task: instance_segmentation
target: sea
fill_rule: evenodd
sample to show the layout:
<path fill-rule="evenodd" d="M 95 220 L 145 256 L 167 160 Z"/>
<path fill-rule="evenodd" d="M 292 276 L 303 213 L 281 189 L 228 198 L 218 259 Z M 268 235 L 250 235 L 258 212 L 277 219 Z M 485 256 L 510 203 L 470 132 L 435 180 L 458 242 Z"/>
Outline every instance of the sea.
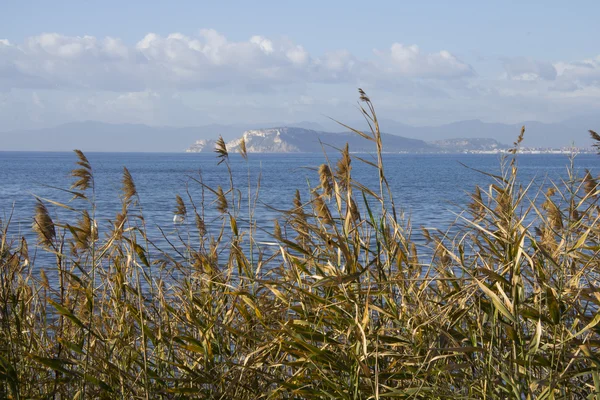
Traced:
<path fill-rule="evenodd" d="M 144 218 L 148 235 L 155 243 L 167 245 L 169 236 L 177 235 L 194 224 L 192 219 L 181 224 L 174 222 L 175 197 L 180 194 L 190 211 L 193 203 L 200 211 L 204 203 L 204 217 L 209 230 L 217 231 L 223 222 L 215 208 L 213 190 L 221 185 L 226 192 L 230 185 L 229 168 L 212 153 L 86 153 L 93 168 L 95 187 L 96 214 L 100 229 L 106 228 L 122 208 L 121 192 L 123 168 L 127 167 L 133 177 L 139 196 L 139 206 Z M 421 227 L 443 230 L 453 225 L 468 202 L 470 193 L 479 185 L 485 191 L 495 181 L 490 175 L 501 174 L 502 155 L 492 154 L 384 154 L 384 169 L 397 207 L 418 234 Z M 13 238 L 25 237 L 32 246 L 36 241 L 31 228 L 36 199 L 45 201 L 55 221 L 74 223 L 78 216 L 48 200 L 79 209 L 85 205 L 67 192 L 74 179 L 69 174 L 76 166 L 76 154 L 66 152 L 0 152 L 0 218 L 5 224 L 10 221 L 9 232 Z M 310 200 L 310 190 L 319 184 L 317 168 L 325 162 L 335 164 L 337 155 L 332 151 L 327 154 L 249 154 L 247 161 L 238 154 L 229 156 L 229 164 L 236 193 L 244 199 L 239 206 L 240 221 L 248 220 L 248 196 L 251 200 L 252 218 L 261 229 L 257 233 L 259 240 L 269 241 L 274 220 L 282 217 L 281 211 L 292 208 L 294 193 L 299 190 L 304 201 Z M 573 164 L 573 173 L 581 178 L 587 169 L 596 177 L 600 171 L 600 156 L 592 154 L 567 155 L 557 154 L 517 154 L 519 182 L 525 187 L 531 184 L 530 198 L 534 199 L 537 190 L 554 182 L 569 179 L 569 165 Z M 378 176 L 375 168 L 358 160 L 376 161 L 373 154 L 353 154 L 352 175 L 359 182 L 374 189 L 378 189 Z"/>

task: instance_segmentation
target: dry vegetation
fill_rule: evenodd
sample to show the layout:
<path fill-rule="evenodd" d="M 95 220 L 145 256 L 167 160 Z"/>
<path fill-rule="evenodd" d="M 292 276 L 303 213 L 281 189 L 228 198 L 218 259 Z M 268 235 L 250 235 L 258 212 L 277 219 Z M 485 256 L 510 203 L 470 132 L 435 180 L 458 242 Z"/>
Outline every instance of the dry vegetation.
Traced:
<path fill-rule="evenodd" d="M 126 168 L 123 173 L 122 210 L 111 222 L 112 229 L 97 228 L 93 169 L 83 153 L 79 152 L 69 205 L 39 200 L 33 227 L 39 236 L 39 249 L 55 259 L 52 283 L 48 266 L 32 265 L 27 241 L 10 235 L 6 222 L 0 236 L 0 397 L 14 399 L 46 398 L 61 399 L 105 398 L 324 399 L 432 398 L 495 399 L 600 399 L 600 313 L 599 265 L 600 231 L 597 182 L 589 173 L 580 178 L 574 175 L 537 194 L 517 182 L 517 154 L 507 156 L 489 188 L 476 188 L 453 237 L 438 231 L 423 231 L 429 242 L 429 251 L 419 254 L 409 226 L 397 213 L 385 176 L 378 122 L 370 101 L 361 90 L 361 111 L 373 129 L 356 133 L 375 143 L 379 151 L 374 162 L 350 155 L 346 147 L 335 164 L 320 167 L 320 185 L 302 196 L 298 191 L 289 211 L 283 212 L 268 243 L 258 243 L 253 215 L 257 192 L 242 193 L 233 187 L 204 188 L 207 196 L 196 203 L 189 196 L 174 196 L 176 218 L 195 221 L 195 234 L 165 250 L 156 249 L 147 235 L 143 215 L 133 178 Z M 368 163 L 380 185 L 374 192 L 352 179 L 352 163 Z M 204 222 L 204 207 L 214 207 L 221 215 L 221 231 L 208 232 Z M 73 221 L 53 221 L 51 207 L 68 207 Z M 224 145 L 216 151 L 225 168 L 230 166 Z M 274 257 L 265 248 L 277 249 Z M 513 150 L 517 153 L 522 133 Z"/>

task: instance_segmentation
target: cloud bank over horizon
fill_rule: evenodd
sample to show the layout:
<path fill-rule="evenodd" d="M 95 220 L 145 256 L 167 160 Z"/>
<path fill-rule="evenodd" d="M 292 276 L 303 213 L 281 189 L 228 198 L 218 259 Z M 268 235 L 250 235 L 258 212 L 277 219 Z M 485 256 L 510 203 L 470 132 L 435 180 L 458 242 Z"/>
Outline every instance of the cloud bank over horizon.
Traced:
<path fill-rule="evenodd" d="M 67 36 L 56 33 L 47 33 L 30 37 L 22 43 L 13 44 L 6 40 L 0 40 L 0 83 L 4 89 L 69 89 L 102 90 L 120 92 L 169 89 L 181 90 L 212 89 L 233 84 L 252 90 L 259 85 L 286 85 L 296 83 L 345 83 L 368 82 L 381 75 L 388 78 L 458 79 L 475 75 L 473 69 L 446 50 L 433 53 L 424 53 L 417 46 L 394 43 L 386 50 L 374 49 L 372 59 L 359 59 L 346 50 L 334 50 L 319 57 L 311 55 L 303 46 L 284 39 L 276 41 L 257 35 L 246 41 L 233 42 L 213 29 L 202 29 L 197 36 L 191 37 L 176 32 L 164 37 L 150 32 L 132 46 L 125 45 L 121 39 L 111 37 L 99 38 L 91 36 Z"/>
<path fill-rule="evenodd" d="M 317 54 L 285 37 L 269 38 L 259 35 L 236 41 L 213 29 L 202 29 L 195 35 L 149 33 L 132 44 L 116 37 L 70 36 L 57 33 L 46 33 L 29 37 L 17 43 L 0 38 L 0 130 L 46 126 L 76 120 L 98 120 L 108 122 L 134 122 L 155 125 L 190 125 L 214 122 L 224 123 L 315 120 L 324 115 L 345 118 L 355 115 L 356 87 L 362 87 L 368 91 L 382 115 L 408 123 L 424 125 L 474 118 L 510 122 L 528 119 L 549 120 L 594 112 L 600 105 L 600 54 L 581 60 L 538 60 L 527 57 L 502 57 L 489 61 L 493 68 L 480 71 L 475 64 L 446 49 L 428 50 L 398 41 L 373 49 L 370 55 L 357 55 L 346 49 L 333 49 Z"/>

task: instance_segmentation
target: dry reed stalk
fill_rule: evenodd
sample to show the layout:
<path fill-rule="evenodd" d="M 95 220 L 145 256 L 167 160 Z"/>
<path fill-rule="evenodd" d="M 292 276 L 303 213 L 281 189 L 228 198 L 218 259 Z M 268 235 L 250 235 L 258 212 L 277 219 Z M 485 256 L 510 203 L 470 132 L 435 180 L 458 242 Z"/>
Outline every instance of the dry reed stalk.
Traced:
<path fill-rule="evenodd" d="M 188 215 L 186 205 L 193 207 L 198 232 L 203 236 L 199 247 L 181 238 L 167 250 L 147 241 L 143 218 L 130 218 L 128 207 L 137 193 L 129 171 L 123 170 L 123 207 L 108 235 L 98 235 L 92 211 L 74 210 L 73 223 L 53 221 L 44 203 L 37 202 L 34 224 L 43 252 L 58 256 L 60 288 L 44 272 L 34 277 L 25 240 L 10 241 L 8 228 L 0 232 L 0 398 L 224 398 L 247 399 L 303 398 L 308 399 L 449 398 L 591 398 L 600 391 L 600 372 L 596 351 L 600 342 L 597 285 L 600 230 L 592 175 L 579 178 L 573 173 L 546 193 L 543 207 L 518 184 L 516 156 L 498 178 L 489 174 L 494 183 L 489 192 L 475 188 L 462 223 L 454 231 L 422 230 L 434 253 L 411 238 L 410 222 L 396 216 L 380 156 L 383 148 L 377 119 L 370 98 L 361 90 L 362 111 L 372 127 L 371 134 L 356 133 L 378 145 L 377 176 L 381 190 L 375 194 L 350 176 L 349 148 L 342 149 L 334 174 L 327 167 L 319 171 L 319 185 L 308 189 L 314 200 L 305 204 L 297 190 L 292 208 L 275 221 L 273 235 L 278 241 L 271 254 L 259 251 L 254 261 L 248 254 L 248 243 L 258 231 L 238 224 L 244 219 L 233 184 L 223 141 L 217 158 L 228 166 L 231 189 L 215 188 L 215 212 L 228 214 L 219 230 L 204 226 L 204 202 L 199 207 L 176 196 L 176 215 Z M 83 153 L 77 153 L 76 190 L 93 189 L 92 169 Z M 324 195 L 328 183 L 340 218 L 333 219 Z M 77 247 L 75 254 L 63 254 L 61 248 Z M 515 153 L 523 138 L 523 130 L 515 143 Z M 74 235 L 62 235 L 70 227 Z M 90 277 L 85 271 L 99 269 Z"/>

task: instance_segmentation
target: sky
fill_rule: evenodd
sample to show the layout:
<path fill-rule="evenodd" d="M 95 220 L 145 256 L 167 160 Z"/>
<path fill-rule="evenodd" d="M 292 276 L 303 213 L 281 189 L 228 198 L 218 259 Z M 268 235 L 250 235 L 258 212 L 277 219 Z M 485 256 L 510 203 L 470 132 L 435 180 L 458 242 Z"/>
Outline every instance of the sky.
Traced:
<path fill-rule="evenodd" d="M 357 121 L 357 88 L 362 87 L 371 97 L 380 116 L 413 125 L 426 126 L 471 119 L 509 123 L 529 121 L 555 122 L 600 111 L 600 48 L 598 20 L 600 1 L 525 1 L 300 1 L 129 1 L 3 0 L 0 4 L 0 131 L 46 127 L 73 121 L 94 120 L 113 123 L 184 126 L 211 124 L 322 121 L 328 117 L 346 121 Z"/>

